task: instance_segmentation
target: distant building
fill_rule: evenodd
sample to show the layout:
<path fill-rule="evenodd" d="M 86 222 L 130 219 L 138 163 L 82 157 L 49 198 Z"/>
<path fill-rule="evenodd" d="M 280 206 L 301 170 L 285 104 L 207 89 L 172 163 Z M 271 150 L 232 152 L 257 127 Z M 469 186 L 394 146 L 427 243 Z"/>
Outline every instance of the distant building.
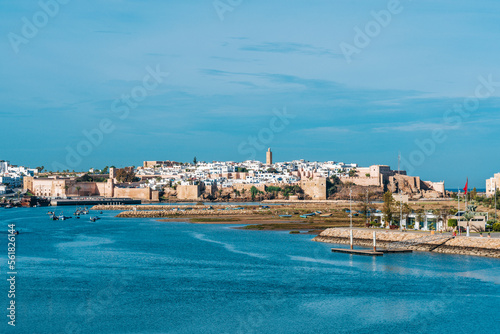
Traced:
<path fill-rule="evenodd" d="M 0 160 L 0 174 L 7 173 L 8 171 L 9 162 L 8 161 Z"/>
<path fill-rule="evenodd" d="M 266 153 L 266 165 L 271 165 L 273 164 L 271 148 L 268 148 L 268 151 Z"/>
<path fill-rule="evenodd" d="M 492 178 L 486 180 L 486 195 L 489 197 L 493 196 L 495 192 L 495 189 L 500 189 L 500 173 L 496 173 Z"/>

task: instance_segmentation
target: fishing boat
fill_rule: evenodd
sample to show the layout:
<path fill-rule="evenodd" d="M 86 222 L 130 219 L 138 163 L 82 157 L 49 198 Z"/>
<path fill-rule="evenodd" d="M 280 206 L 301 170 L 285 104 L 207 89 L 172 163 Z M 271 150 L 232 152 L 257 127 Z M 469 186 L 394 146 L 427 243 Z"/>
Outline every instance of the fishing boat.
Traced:
<path fill-rule="evenodd" d="M 62 213 L 58 216 L 58 220 L 64 220 L 62 221 L 72 218 L 71 216 L 66 216 Z"/>
<path fill-rule="evenodd" d="M 332 213 L 327 213 L 329 214 L 321 214 L 320 217 L 331 217 L 332 215 Z"/>
<path fill-rule="evenodd" d="M 279 217 L 284 218 L 289 218 L 293 216 L 291 215 L 285 214 L 283 215 L 279 215 Z"/>

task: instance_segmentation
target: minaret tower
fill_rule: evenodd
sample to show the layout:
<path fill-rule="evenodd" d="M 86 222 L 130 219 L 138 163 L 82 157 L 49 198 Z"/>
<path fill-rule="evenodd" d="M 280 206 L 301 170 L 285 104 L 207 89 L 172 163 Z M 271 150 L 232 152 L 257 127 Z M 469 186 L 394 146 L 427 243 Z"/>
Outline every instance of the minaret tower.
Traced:
<path fill-rule="evenodd" d="M 268 151 L 266 153 L 266 165 L 271 165 L 273 164 L 272 159 L 272 155 L 271 148 L 268 148 Z"/>

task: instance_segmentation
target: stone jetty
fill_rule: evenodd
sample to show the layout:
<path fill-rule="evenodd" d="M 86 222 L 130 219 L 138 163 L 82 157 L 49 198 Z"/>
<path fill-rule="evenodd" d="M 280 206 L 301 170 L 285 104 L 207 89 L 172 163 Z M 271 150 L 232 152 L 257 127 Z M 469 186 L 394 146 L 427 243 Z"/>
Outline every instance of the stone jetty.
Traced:
<path fill-rule="evenodd" d="M 202 216 L 204 217 L 209 216 L 248 215 L 254 213 L 252 210 L 213 210 L 190 210 L 184 211 L 172 209 L 170 210 L 157 210 L 151 211 L 145 210 L 129 211 L 125 211 L 120 213 L 115 217 L 128 218 L 157 218 L 174 217 L 178 217 L 187 216 L 185 217 Z"/>
<path fill-rule="evenodd" d="M 416 251 L 427 251 L 439 253 L 470 255 L 482 256 L 496 258 L 500 258 L 500 238 L 474 237 L 456 236 L 458 237 L 445 236 L 441 239 L 427 241 L 423 238 L 429 237 L 430 233 L 422 233 L 400 232 L 381 230 L 376 230 L 376 237 L 377 247 L 382 248 L 386 247 L 390 244 L 397 242 L 404 244 L 413 241 L 417 244 L 411 245 L 405 245 L 404 248 Z M 314 238 L 313 241 L 340 244 L 349 244 L 350 240 L 349 229 L 341 228 L 329 228 L 324 231 Z M 373 247 L 373 230 L 361 230 L 353 229 L 353 243 L 360 246 L 369 247 Z M 423 242 L 419 244 L 417 238 L 422 238 Z"/>
<path fill-rule="evenodd" d="M 188 206 L 158 205 L 95 205 L 89 210 L 103 211 L 107 210 L 126 211 L 162 211 L 175 210 L 180 211 L 184 210 L 185 212 L 202 211 L 205 213 L 208 211 L 217 211 L 215 212 L 228 211 L 235 213 L 259 208 L 256 206 L 246 206 L 242 207 L 246 210 L 237 210 L 235 209 L 243 206 L 235 206 L 231 205 L 227 206 L 223 206 L 193 205 L 192 207 Z"/>

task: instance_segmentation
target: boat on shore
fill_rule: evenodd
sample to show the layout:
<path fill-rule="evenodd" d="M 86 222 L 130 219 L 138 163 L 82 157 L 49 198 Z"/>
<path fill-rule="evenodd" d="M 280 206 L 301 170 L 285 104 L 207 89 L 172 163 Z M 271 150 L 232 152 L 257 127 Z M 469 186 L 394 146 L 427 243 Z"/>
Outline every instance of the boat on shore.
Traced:
<path fill-rule="evenodd" d="M 289 218 L 293 216 L 291 215 L 285 214 L 283 215 L 279 215 L 279 217 L 284 218 Z"/>

